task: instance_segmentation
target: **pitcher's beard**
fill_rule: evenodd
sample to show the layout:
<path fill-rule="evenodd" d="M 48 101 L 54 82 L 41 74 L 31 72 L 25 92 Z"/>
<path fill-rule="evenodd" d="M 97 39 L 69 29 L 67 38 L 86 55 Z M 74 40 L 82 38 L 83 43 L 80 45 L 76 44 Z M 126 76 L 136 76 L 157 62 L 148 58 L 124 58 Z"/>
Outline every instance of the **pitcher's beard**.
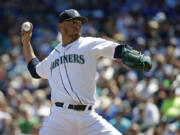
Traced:
<path fill-rule="evenodd" d="M 64 31 L 69 38 L 70 38 L 71 42 L 72 42 L 78 39 L 81 35 L 81 31 L 73 30 L 77 32 L 70 32 L 68 29 L 64 29 Z"/>
<path fill-rule="evenodd" d="M 76 34 L 71 36 L 73 41 L 77 40 L 80 36 L 80 34 Z"/>

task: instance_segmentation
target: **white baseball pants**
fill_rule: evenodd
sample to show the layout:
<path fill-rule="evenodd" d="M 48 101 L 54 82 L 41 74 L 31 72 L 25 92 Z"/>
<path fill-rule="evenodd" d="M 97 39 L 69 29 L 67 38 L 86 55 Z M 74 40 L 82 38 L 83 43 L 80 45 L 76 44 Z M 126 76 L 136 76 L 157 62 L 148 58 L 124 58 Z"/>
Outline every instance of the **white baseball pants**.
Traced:
<path fill-rule="evenodd" d="M 71 109 L 67 109 L 59 107 L 56 107 L 54 104 L 51 109 L 51 113 L 44 121 L 40 129 L 40 135 L 123 135 L 110 124 L 104 119 L 100 116 L 93 110 L 80 111 L 76 111 Z"/>

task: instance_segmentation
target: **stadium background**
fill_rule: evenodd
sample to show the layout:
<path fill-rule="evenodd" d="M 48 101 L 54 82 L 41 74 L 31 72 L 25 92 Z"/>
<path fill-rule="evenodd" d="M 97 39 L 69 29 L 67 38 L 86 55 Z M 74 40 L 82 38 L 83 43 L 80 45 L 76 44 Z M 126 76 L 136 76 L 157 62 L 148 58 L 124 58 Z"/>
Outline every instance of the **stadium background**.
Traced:
<path fill-rule="evenodd" d="M 89 17 L 89 23 L 83 26 L 83 36 L 98 36 L 122 43 L 130 43 L 135 49 L 140 50 L 152 58 L 153 67 L 151 71 L 144 74 L 140 72 L 129 69 L 119 61 L 112 61 L 102 57 L 97 64 L 97 98 L 96 111 L 120 131 L 126 135 L 180 135 L 180 0 L 90 0 L 33 0 L 0 0 L 0 94 L 0 135 L 38 135 L 38 129 L 43 118 L 49 114 L 50 100 L 50 89 L 46 80 L 33 80 L 27 70 L 24 59 L 22 54 L 20 36 L 20 29 L 22 22 L 29 20 L 34 24 L 34 28 L 32 40 L 33 47 L 36 54 L 41 60 L 50 53 L 53 48 L 61 41 L 61 36 L 58 32 L 57 26 L 58 20 L 58 14 L 65 9 L 70 8 L 75 8 L 83 15 Z"/>

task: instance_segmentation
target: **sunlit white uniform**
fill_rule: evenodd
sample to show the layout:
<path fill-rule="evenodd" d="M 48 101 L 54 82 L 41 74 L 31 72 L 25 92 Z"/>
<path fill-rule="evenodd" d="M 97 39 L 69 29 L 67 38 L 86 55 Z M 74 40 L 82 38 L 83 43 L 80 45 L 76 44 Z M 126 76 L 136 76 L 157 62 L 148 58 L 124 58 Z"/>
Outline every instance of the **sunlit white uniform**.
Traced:
<path fill-rule="evenodd" d="M 89 105 L 94 105 L 95 101 L 96 93 L 96 83 L 95 79 L 96 71 L 96 66 L 98 58 L 102 56 L 107 57 L 113 59 L 115 48 L 117 45 L 117 43 L 100 38 L 88 37 L 80 37 L 80 38 L 64 47 L 60 44 L 50 53 L 51 54 L 36 66 L 36 70 L 37 74 L 43 78 L 48 79 L 51 89 L 51 99 L 52 103 L 51 114 L 46 118 L 40 131 L 40 135 L 95 135 L 122 135 L 114 128 L 93 110 L 77 111 L 69 109 L 65 107 L 62 108 L 54 106 L 55 102 L 62 102 L 66 104 L 81 104 L 91 106 Z"/>

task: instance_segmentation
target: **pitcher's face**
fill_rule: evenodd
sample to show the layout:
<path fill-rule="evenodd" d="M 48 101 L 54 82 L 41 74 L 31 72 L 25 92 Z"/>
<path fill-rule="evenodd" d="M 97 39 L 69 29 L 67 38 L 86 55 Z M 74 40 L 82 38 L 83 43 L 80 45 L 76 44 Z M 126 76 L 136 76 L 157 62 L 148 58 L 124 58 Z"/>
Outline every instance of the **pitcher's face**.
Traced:
<path fill-rule="evenodd" d="M 82 32 L 82 28 L 81 30 L 82 23 L 80 19 L 72 19 L 70 20 L 64 21 L 62 24 L 62 28 L 61 28 L 64 33 L 65 35 L 66 33 L 66 37 L 67 36 L 73 40 L 79 39 L 78 38 L 81 36 Z"/>

